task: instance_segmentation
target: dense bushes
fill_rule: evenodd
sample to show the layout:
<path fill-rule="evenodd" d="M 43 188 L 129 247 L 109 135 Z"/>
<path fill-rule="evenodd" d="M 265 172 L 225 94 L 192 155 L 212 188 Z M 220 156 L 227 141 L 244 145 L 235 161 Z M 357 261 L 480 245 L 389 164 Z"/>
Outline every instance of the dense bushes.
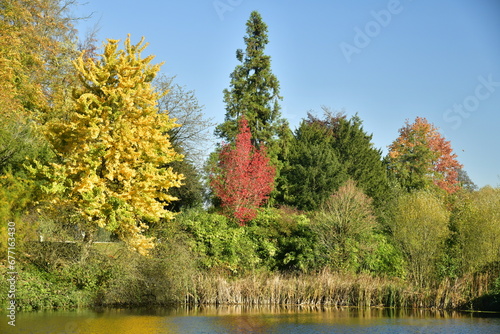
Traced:
<path fill-rule="evenodd" d="M 315 266 L 315 237 L 310 228 L 309 220 L 304 214 L 297 214 L 285 209 L 268 208 L 260 210 L 257 217 L 245 227 L 240 226 L 226 217 L 217 213 L 211 213 L 201 210 L 191 210 L 178 217 L 178 224 L 190 237 L 190 246 L 199 257 L 198 262 L 200 268 L 231 273 L 233 275 L 247 273 L 256 270 L 296 270 L 307 271 Z"/>
<path fill-rule="evenodd" d="M 467 272 L 476 271 L 489 264 L 500 260 L 500 188 L 485 187 L 476 192 L 465 192 L 458 195 L 454 203 L 451 219 L 451 228 L 455 235 L 454 254 L 462 269 L 462 273 Z"/>

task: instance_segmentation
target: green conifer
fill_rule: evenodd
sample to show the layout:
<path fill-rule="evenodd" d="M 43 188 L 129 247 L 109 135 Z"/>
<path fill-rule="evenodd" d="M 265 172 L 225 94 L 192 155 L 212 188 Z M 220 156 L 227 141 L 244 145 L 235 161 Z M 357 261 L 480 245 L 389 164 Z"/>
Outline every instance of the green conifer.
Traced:
<path fill-rule="evenodd" d="M 226 142 L 233 142 L 238 132 L 238 120 L 243 114 L 247 120 L 252 136 L 252 143 L 257 146 L 264 144 L 268 147 L 268 151 L 273 159 L 279 152 L 277 141 L 288 127 L 286 122 L 281 117 L 279 100 L 283 98 L 279 94 L 279 81 L 271 70 L 271 57 L 264 53 L 265 46 L 269 42 L 267 34 L 267 26 L 258 12 L 253 11 L 247 23 L 247 35 L 243 38 L 246 45 L 245 51 L 238 49 L 236 53 L 236 58 L 241 64 L 237 65 L 231 76 L 230 88 L 224 90 L 224 101 L 226 105 L 225 122 L 216 127 L 215 134 Z"/>

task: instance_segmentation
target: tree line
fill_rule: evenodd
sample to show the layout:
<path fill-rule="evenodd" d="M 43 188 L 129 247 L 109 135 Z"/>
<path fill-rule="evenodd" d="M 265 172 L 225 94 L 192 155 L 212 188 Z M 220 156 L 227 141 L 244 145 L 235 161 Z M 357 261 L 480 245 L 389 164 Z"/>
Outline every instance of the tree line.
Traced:
<path fill-rule="evenodd" d="M 154 56 L 142 56 L 147 47 L 144 38 L 134 45 L 128 36 L 123 41 L 107 39 L 100 52 L 93 35 L 79 43 L 69 10 L 74 2 L 1 0 L 0 31 L 0 113 L 3 121 L 0 127 L 0 220 L 16 222 L 22 245 L 38 239 L 82 242 L 83 250 L 68 277 L 77 277 L 81 271 L 91 272 L 89 280 L 77 286 L 91 289 L 97 296 L 98 282 L 109 289 L 115 270 L 103 275 L 104 262 L 91 262 L 93 242 L 105 235 L 108 240 L 118 240 L 156 265 L 165 260 L 173 269 L 177 265 L 165 256 L 177 252 L 193 255 L 193 270 L 236 277 L 262 271 L 296 273 L 309 273 L 324 270 L 397 278 L 420 288 L 436 288 L 442 281 L 466 280 L 488 273 L 484 293 L 498 297 L 500 289 L 500 189 L 488 186 L 478 190 L 465 172 L 450 144 L 434 125 L 422 117 L 406 122 L 385 157 L 373 144 L 359 116 L 333 112 L 324 106 L 322 117 L 309 113 L 294 131 L 281 116 L 279 80 L 271 71 L 271 57 L 264 52 L 268 41 L 267 26 L 258 12 L 252 12 L 246 25 L 245 48 L 235 52 L 239 64 L 230 75 L 229 88 L 223 91 L 226 110 L 224 122 L 216 126 L 215 135 L 222 141 L 204 162 L 200 144 L 208 140 L 212 120 L 206 119 L 194 93 L 160 73 L 162 63 L 153 63 Z M 58 269 L 32 255 L 26 257 L 26 271 L 55 273 Z M 2 245 L 6 243 L 6 233 L 2 233 Z"/>

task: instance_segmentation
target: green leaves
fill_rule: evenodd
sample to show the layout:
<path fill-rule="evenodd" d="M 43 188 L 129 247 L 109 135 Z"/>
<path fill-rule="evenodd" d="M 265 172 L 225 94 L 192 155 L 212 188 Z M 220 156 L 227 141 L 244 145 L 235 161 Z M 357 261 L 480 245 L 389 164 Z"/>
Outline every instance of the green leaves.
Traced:
<path fill-rule="evenodd" d="M 303 122 L 297 131 L 295 137 L 290 146 L 290 150 L 287 159 L 287 165 L 282 172 L 283 179 L 286 186 L 282 187 L 287 191 L 283 194 L 283 199 L 285 203 L 295 206 L 299 209 L 304 210 L 313 210 L 319 207 L 325 199 L 337 189 L 345 178 L 344 171 L 335 152 L 331 146 L 331 141 L 323 128 Z"/>
<path fill-rule="evenodd" d="M 462 267 L 463 273 L 473 272 L 482 268 L 487 265 L 500 260 L 500 188 L 485 187 L 476 192 L 464 192 L 458 195 L 453 206 L 452 217 L 451 221 L 455 232 L 455 255 L 458 259 Z"/>
<path fill-rule="evenodd" d="M 349 180 L 325 201 L 319 210 L 312 215 L 312 226 L 314 231 L 318 237 L 318 241 L 327 264 L 336 269 L 343 269 L 355 271 L 363 269 L 363 263 L 375 246 L 368 241 L 370 241 L 376 225 L 376 221 L 372 205 L 372 200 L 367 196 L 356 186 L 354 181 Z"/>
<path fill-rule="evenodd" d="M 281 117 L 279 102 L 282 98 L 279 94 L 279 82 L 271 70 L 271 58 L 263 53 L 268 42 L 267 33 L 267 25 L 263 22 L 259 12 L 253 11 L 247 23 L 247 35 L 243 38 L 246 46 L 245 51 L 237 49 L 236 56 L 241 65 L 237 65 L 231 76 L 230 89 L 224 89 L 224 101 L 226 105 L 225 122 L 218 125 L 215 132 L 217 136 L 230 143 L 234 142 L 238 129 L 237 119 L 244 115 L 248 122 L 252 136 L 252 143 L 257 146 L 262 144 L 268 147 L 271 160 L 275 160 L 279 152 L 276 141 L 283 136 L 283 126 L 286 122 Z"/>
<path fill-rule="evenodd" d="M 409 270 L 415 283 L 420 286 L 424 286 L 432 279 L 436 278 L 436 264 L 439 257 L 443 254 L 445 242 L 450 234 L 448 226 L 449 222 L 450 214 L 444 204 L 444 200 L 434 193 L 425 190 L 421 190 L 406 194 L 399 197 L 392 212 L 393 216 L 390 222 L 390 226 L 394 240 L 398 243 L 401 249 L 405 255 L 409 264 Z"/>
<path fill-rule="evenodd" d="M 364 132 L 359 118 L 355 116 L 348 120 L 341 114 L 334 115 L 325 109 L 325 119 L 321 120 L 309 114 L 308 119 L 304 120 L 296 131 L 294 138 L 290 143 L 289 152 L 284 158 L 285 166 L 282 171 L 282 177 L 280 187 L 283 191 L 282 200 L 287 204 L 296 206 L 300 209 L 309 210 L 315 210 L 349 178 L 353 179 L 366 194 L 375 199 L 375 204 L 380 205 L 387 194 L 388 186 L 385 169 L 381 160 L 381 151 L 373 148 L 370 136 Z"/>

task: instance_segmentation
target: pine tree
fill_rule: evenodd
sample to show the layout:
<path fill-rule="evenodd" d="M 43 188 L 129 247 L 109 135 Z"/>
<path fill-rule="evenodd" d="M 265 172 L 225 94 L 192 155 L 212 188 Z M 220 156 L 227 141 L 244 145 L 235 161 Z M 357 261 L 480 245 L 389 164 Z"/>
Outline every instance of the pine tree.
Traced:
<path fill-rule="evenodd" d="M 276 141 L 288 127 L 287 123 L 281 119 L 279 100 L 282 99 L 279 94 L 279 81 L 271 70 L 271 58 L 264 53 L 265 47 L 268 43 L 267 26 L 258 12 L 253 11 L 247 23 L 246 35 L 244 39 L 246 47 L 245 51 L 238 49 L 236 53 L 236 58 L 241 64 L 237 65 L 231 76 L 230 89 L 224 89 L 224 101 L 226 105 L 225 122 L 217 126 L 215 133 L 226 142 L 233 143 L 238 132 L 238 118 L 243 115 L 247 120 L 252 136 L 252 143 L 257 146 L 262 144 L 266 145 L 273 160 L 278 154 L 278 149 Z"/>
<path fill-rule="evenodd" d="M 287 156 L 287 164 L 281 173 L 283 177 L 280 183 L 281 193 L 282 198 L 279 198 L 279 201 L 296 207 L 302 210 L 316 210 L 328 197 L 334 193 L 346 178 L 345 171 L 340 163 L 337 155 L 331 146 L 332 136 L 328 129 L 317 123 L 310 123 L 304 120 L 296 131 L 294 138 L 291 143 L 289 152 Z"/>
<path fill-rule="evenodd" d="M 366 194 L 374 199 L 375 206 L 380 205 L 387 195 L 388 187 L 388 182 L 385 168 L 382 161 L 382 151 L 374 147 L 372 141 L 372 135 L 366 133 L 362 126 L 362 121 L 356 114 L 349 119 L 342 113 L 334 114 L 327 108 L 324 107 L 324 120 L 321 120 L 311 115 L 308 116 L 308 122 L 319 124 L 329 130 L 332 138 L 331 145 L 344 169 L 347 176 L 356 182 L 357 186 L 363 190 Z"/>
<path fill-rule="evenodd" d="M 129 37 L 125 41 L 125 50 L 118 50 L 118 40 L 108 40 L 100 60 L 82 55 L 75 63 L 83 88 L 74 92 L 75 109 L 70 111 L 65 119 L 54 120 L 48 126 L 47 135 L 59 161 L 48 166 L 40 164 L 32 171 L 38 174 L 37 179 L 46 181 L 39 186 L 55 206 L 73 208 L 79 216 L 85 218 L 87 229 L 91 232 L 99 226 L 116 234 L 139 252 L 144 253 L 153 246 L 153 240 L 143 235 L 149 221 L 156 222 L 161 218 L 170 219 L 174 215 L 165 209 L 165 205 L 176 199 L 168 193 L 168 188 L 180 186 L 183 177 L 164 165 L 182 158 L 172 147 L 167 134 L 177 124 L 165 113 L 158 113 L 157 102 L 159 96 L 150 85 L 161 66 L 150 64 L 154 56 L 142 58 L 140 54 L 146 47 L 142 40 L 136 45 L 132 45 Z"/>

